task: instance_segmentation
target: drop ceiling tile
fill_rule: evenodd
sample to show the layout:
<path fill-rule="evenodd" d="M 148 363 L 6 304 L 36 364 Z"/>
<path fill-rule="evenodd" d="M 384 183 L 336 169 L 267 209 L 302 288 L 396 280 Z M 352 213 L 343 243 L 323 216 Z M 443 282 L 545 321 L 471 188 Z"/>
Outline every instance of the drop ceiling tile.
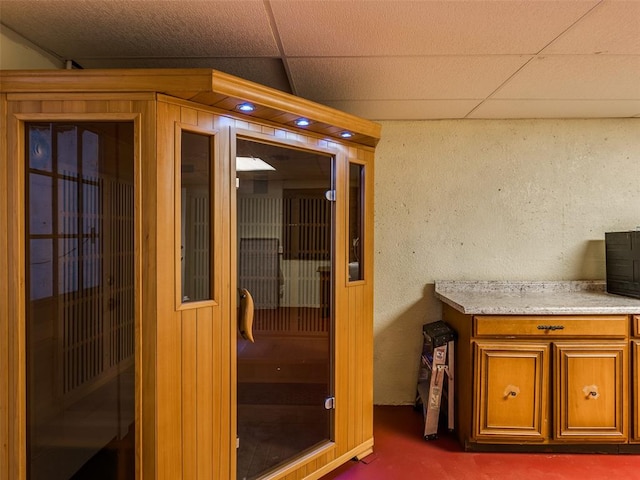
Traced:
<path fill-rule="evenodd" d="M 45 0 L 38 1 L 36 8 L 33 1 L 2 1 L 2 23 L 36 44 L 64 58 L 97 57 L 114 57 L 278 56 L 279 52 L 264 5 L 263 0 L 244 0 L 240 2 L 216 1 L 116 1 L 94 0 L 90 1 Z"/>
<path fill-rule="evenodd" d="M 467 54 L 526 54 L 537 53 L 599 2 L 592 0 L 582 1 L 395 1 L 295 1 L 271 0 L 270 4 L 286 56 L 371 56 L 394 55 Z"/>
<path fill-rule="evenodd" d="M 481 100 L 386 100 L 358 101 L 344 100 L 346 101 L 324 102 L 329 106 L 371 120 L 410 120 L 433 119 L 448 119 L 463 118 L 479 104 Z"/>
<path fill-rule="evenodd" d="M 606 1 L 601 3 L 559 38 L 546 48 L 542 53 L 547 54 L 640 54 L 640 2 L 636 1 Z"/>
<path fill-rule="evenodd" d="M 466 118 L 485 119 L 538 118 L 623 118 L 635 116 L 640 114 L 640 100 L 499 100 L 489 99 L 483 103 Z"/>
<path fill-rule="evenodd" d="M 536 57 L 508 81 L 492 98 L 531 99 L 640 99 L 640 56 L 632 55 L 556 55 Z"/>
<path fill-rule="evenodd" d="M 473 99 L 484 98 L 492 92 L 506 79 L 525 63 L 531 57 L 514 55 L 503 56 L 455 56 L 419 57 L 313 58 L 294 58 L 288 59 L 289 72 L 295 94 L 320 102 L 344 100 L 398 100 L 443 99 Z"/>
<path fill-rule="evenodd" d="M 291 93 L 289 82 L 282 61 L 278 58 L 162 58 L 109 58 L 87 59 L 79 58 L 75 61 L 84 68 L 209 68 L 217 70 L 279 90 Z"/>

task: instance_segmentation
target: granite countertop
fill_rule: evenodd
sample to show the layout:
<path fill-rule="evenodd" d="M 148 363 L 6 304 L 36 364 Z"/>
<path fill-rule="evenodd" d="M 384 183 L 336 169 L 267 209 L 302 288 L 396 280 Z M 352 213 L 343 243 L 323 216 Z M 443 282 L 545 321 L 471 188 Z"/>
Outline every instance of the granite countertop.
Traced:
<path fill-rule="evenodd" d="M 435 281 L 435 297 L 464 314 L 509 315 L 556 315 L 573 314 L 577 315 L 620 314 L 640 314 L 640 299 L 606 293 L 605 281 L 550 281 L 546 282 L 500 281 Z"/>

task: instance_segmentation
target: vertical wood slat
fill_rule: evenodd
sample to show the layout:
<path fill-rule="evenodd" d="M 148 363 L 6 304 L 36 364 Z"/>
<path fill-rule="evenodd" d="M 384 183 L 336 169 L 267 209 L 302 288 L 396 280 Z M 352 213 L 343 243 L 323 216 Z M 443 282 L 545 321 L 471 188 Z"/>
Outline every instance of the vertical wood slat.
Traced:
<path fill-rule="evenodd" d="M 349 289 L 348 324 L 349 345 L 348 356 L 348 365 L 347 370 L 349 373 L 348 392 L 349 412 L 348 432 L 347 449 L 350 450 L 356 446 L 356 418 L 358 414 L 358 405 L 356 404 L 357 396 L 356 385 L 357 387 L 356 377 L 359 371 L 358 364 L 357 351 L 358 347 L 357 336 L 358 317 L 359 313 L 356 309 L 358 304 L 355 300 L 356 292 L 355 288 Z"/>
<path fill-rule="evenodd" d="M 181 390 L 182 398 L 182 443 L 183 459 L 182 478 L 199 478 L 196 466 L 198 442 L 197 433 L 199 420 L 197 409 L 197 398 L 199 385 L 197 376 L 199 359 L 198 358 L 199 353 L 197 337 L 199 333 L 197 314 L 196 309 L 182 311 L 180 321 L 182 328 L 182 386 Z"/>
<path fill-rule="evenodd" d="M 362 347 L 361 369 L 363 377 L 363 428 L 364 442 L 373 438 L 373 396 L 374 374 L 373 370 L 374 332 L 374 250 L 374 187 L 375 183 L 374 154 L 371 150 L 358 149 L 357 157 L 362 159 L 365 163 L 365 173 L 364 224 L 363 229 L 366 239 L 364 246 L 364 276 L 365 280 L 363 302 L 363 310 L 361 316 L 361 331 Z"/>
<path fill-rule="evenodd" d="M 227 339 L 221 329 L 220 318 L 217 314 L 214 320 L 216 327 L 211 336 L 206 339 L 210 342 L 210 348 L 213 353 L 213 364 L 210 366 L 211 370 L 211 378 L 213 389 L 211 402 L 212 410 L 211 426 L 213 434 L 211 456 L 213 478 L 222 478 L 223 464 L 231 460 L 223 454 L 224 447 L 230 440 L 230 432 L 224 427 L 222 414 L 226 390 L 223 384 L 223 370 L 228 366 L 221 358 L 223 351 L 223 345 Z"/>
<path fill-rule="evenodd" d="M 232 204 L 234 197 L 230 192 L 235 191 L 235 177 L 231 175 L 231 159 L 235 157 L 230 154 L 235 151 L 230 144 L 230 129 L 221 117 L 216 117 L 214 127 L 221 132 L 216 138 L 215 150 L 216 166 L 215 188 L 216 196 L 216 212 L 220 212 L 219 221 L 214 222 L 214 238 L 218 239 L 214 246 L 215 295 L 220 305 L 214 312 L 213 322 L 214 328 L 213 334 L 220 343 L 219 354 L 214 356 L 214 371 L 219 372 L 219 384 L 213 379 L 215 405 L 213 412 L 214 421 L 213 426 L 214 439 L 212 443 L 214 465 L 213 469 L 214 479 L 235 478 L 236 466 L 236 447 L 235 443 L 236 423 L 236 391 L 235 387 L 236 371 L 236 326 L 232 319 L 236 309 L 235 263 L 231 264 L 236 255 L 236 247 L 234 231 L 231 220 Z M 211 344 L 216 345 L 212 338 Z"/>
<path fill-rule="evenodd" d="M 157 105 L 155 101 L 133 101 L 132 111 L 140 114 L 135 134 L 136 144 L 135 159 L 136 163 L 134 183 L 135 204 L 137 212 L 134 256 L 136 264 L 135 272 L 136 296 L 136 330 L 135 334 L 136 348 L 136 400 L 137 409 L 135 435 L 136 454 L 140 460 L 136 463 L 136 478 L 142 480 L 153 480 L 157 478 L 157 450 L 156 416 L 157 392 L 156 388 L 157 374 L 157 318 L 156 313 L 158 292 L 156 287 L 158 278 L 157 257 L 158 227 L 156 221 L 158 215 L 156 198 L 158 181 L 156 155 L 156 135 Z"/>
<path fill-rule="evenodd" d="M 197 110 L 191 108 L 185 107 L 181 107 L 180 116 L 180 122 L 192 125 L 197 125 L 198 121 L 198 117 Z"/>
<path fill-rule="evenodd" d="M 9 379 L 10 375 L 9 362 L 9 283 L 8 240 L 6 235 L 0 235 L 0 283 L 8 288 L 0 288 L 0 478 L 9 478 L 9 447 L 8 443 L 9 431 Z M 7 151 L 6 134 L 7 125 L 6 118 L 7 103 L 5 94 L 0 94 L 0 116 L 3 120 L 0 124 L 0 231 L 8 232 L 8 222 L 7 191 L 8 169 L 7 160 L 9 156 Z"/>
<path fill-rule="evenodd" d="M 213 429 L 213 422 L 212 399 L 214 386 L 213 379 L 213 367 L 214 369 L 212 346 L 213 332 L 211 307 L 197 309 L 197 336 L 195 340 L 196 362 L 196 372 L 194 389 L 196 393 L 195 409 L 197 422 L 196 427 L 196 438 L 198 455 L 195 463 L 197 474 L 195 478 L 212 479 L 213 470 L 212 465 L 213 440 L 214 434 Z M 183 389 L 189 389 L 188 382 L 183 382 Z M 185 479 L 192 477 L 185 475 Z M 185 458 L 185 465 L 188 463 Z"/>
<path fill-rule="evenodd" d="M 8 436 L 8 478 L 22 480 L 26 478 L 26 387 L 25 317 L 25 295 L 22 287 L 25 283 L 24 265 L 25 261 L 25 233 L 22 221 L 25 213 L 24 202 L 25 193 L 24 154 L 23 141 L 17 120 L 11 114 L 21 113 L 21 107 L 27 111 L 40 111 L 42 102 L 30 102 L 24 105 L 13 102 L 7 106 L 6 126 L 7 132 L 7 158 L 15 158 L 14 162 L 7 162 L 6 170 L 7 174 L 7 211 L 12 213 L 7 218 L 7 263 L 8 329 L 8 347 L 7 351 L 9 359 L 8 371 Z"/>
<path fill-rule="evenodd" d="M 183 461 L 182 448 L 182 413 L 181 390 L 182 386 L 181 363 L 181 331 L 180 312 L 176 312 L 174 307 L 174 262 L 175 254 L 174 235 L 168 233 L 174 231 L 174 147 L 174 123 L 180 120 L 180 107 L 162 102 L 157 104 L 157 139 L 163 142 L 157 150 L 157 187 L 156 196 L 157 208 L 156 212 L 157 244 L 156 257 L 152 261 L 157 262 L 157 281 L 158 289 L 156 302 L 157 326 L 157 370 L 160 374 L 156 378 L 157 405 L 156 414 L 159 420 L 156 427 L 157 479 L 176 480 L 182 478 Z"/>
<path fill-rule="evenodd" d="M 631 439 L 631 443 L 636 443 L 640 441 L 640 358 L 640 340 L 636 339 L 631 339 L 632 366 L 631 364 L 632 379 L 631 383 L 633 404 L 631 413 L 633 431 Z M 640 332 L 636 331 L 634 337 L 640 335 Z"/>
<path fill-rule="evenodd" d="M 349 309 L 349 290 L 345 288 L 344 274 L 344 263 L 348 257 L 345 251 L 346 239 L 345 226 L 347 222 L 346 212 L 340 208 L 335 208 L 335 269 L 333 276 L 335 286 L 334 290 L 335 294 L 333 326 L 334 336 L 334 362 L 333 366 L 334 384 L 334 391 L 336 402 L 334 426 L 336 447 L 335 454 L 337 458 L 348 451 L 350 414 L 350 370 L 354 367 L 350 362 L 350 339 L 351 331 L 349 327 L 351 313 Z M 344 189 L 337 187 L 346 181 L 346 160 L 343 154 L 336 156 L 336 179 L 336 206 L 345 205 L 346 193 Z"/>
<path fill-rule="evenodd" d="M 210 129 L 214 128 L 215 117 L 212 113 L 203 111 L 201 110 L 197 110 L 197 118 L 196 125 L 201 128 Z"/>
<path fill-rule="evenodd" d="M 108 102 L 107 111 L 110 113 L 115 113 L 132 112 L 132 101 L 128 100 L 110 100 Z"/>

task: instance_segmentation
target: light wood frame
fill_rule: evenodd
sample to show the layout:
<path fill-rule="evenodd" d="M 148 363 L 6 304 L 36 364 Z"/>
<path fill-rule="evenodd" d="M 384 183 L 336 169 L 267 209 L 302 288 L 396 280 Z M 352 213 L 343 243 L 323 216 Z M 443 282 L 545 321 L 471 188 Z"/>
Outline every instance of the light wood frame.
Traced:
<path fill-rule="evenodd" d="M 221 132 L 186 124 L 176 121 L 175 126 L 174 170 L 175 182 L 175 233 L 175 286 L 176 310 L 193 309 L 208 306 L 218 306 L 219 302 L 215 299 L 220 298 L 221 292 L 220 280 L 221 274 L 222 253 L 217 248 L 218 243 L 217 239 L 221 237 L 220 217 L 222 213 L 222 202 L 220 189 L 216 188 L 219 181 L 215 167 L 215 163 L 219 156 L 216 151 L 219 141 L 218 136 Z M 181 225 L 182 217 L 181 181 L 182 175 L 181 169 L 182 161 L 181 145 L 183 132 L 189 132 L 209 137 L 211 167 L 209 184 L 210 192 L 210 234 L 213 247 L 210 252 L 210 280 L 212 284 L 210 287 L 211 299 L 189 302 L 184 302 L 181 293 L 182 284 L 181 261 L 181 230 L 177 227 Z"/>
<path fill-rule="evenodd" d="M 6 178 L 11 187 L 8 191 L 8 206 L 15 214 L 8 225 L 8 240 L 14 253 L 8 262 L 6 270 L 8 278 L 13 279 L 8 283 L 7 294 L 8 298 L 7 331 L 9 359 L 7 366 L 7 377 L 11 388 L 7 390 L 6 408 L 13 421 L 8 425 L 7 438 L 12 439 L 7 450 L 8 459 L 6 469 L 9 478 L 26 479 L 26 358 L 25 305 L 26 297 L 25 246 L 26 241 L 24 200 L 25 196 L 25 155 L 24 146 L 25 124 L 29 122 L 75 122 L 92 121 L 133 122 L 135 142 L 134 149 L 134 218 L 135 324 L 135 362 L 136 366 L 135 397 L 136 449 L 142 452 L 142 406 L 143 378 L 141 322 L 142 317 L 141 272 L 141 250 L 142 220 L 140 216 L 142 199 L 141 188 L 141 170 L 142 164 L 140 143 L 142 124 L 140 113 L 14 113 L 7 115 L 7 136 L 9 143 L 7 158 L 12 157 L 14 162 L 8 162 Z M 141 479 L 142 466 L 136 461 L 136 471 Z"/>

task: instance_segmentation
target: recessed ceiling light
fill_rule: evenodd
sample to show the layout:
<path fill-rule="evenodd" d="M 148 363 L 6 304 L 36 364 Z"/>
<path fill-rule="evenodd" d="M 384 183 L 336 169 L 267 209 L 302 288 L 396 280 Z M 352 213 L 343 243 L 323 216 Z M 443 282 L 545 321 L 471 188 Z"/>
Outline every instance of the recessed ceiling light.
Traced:
<path fill-rule="evenodd" d="M 295 124 L 300 127 L 305 127 L 310 125 L 311 123 L 311 121 L 309 119 L 305 118 L 300 118 L 295 121 Z"/>
<path fill-rule="evenodd" d="M 345 139 L 353 137 L 353 133 L 348 131 L 344 131 L 340 133 L 340 136 Z"/>
<path fill-rule="evenodd" d="M 249 113 L 247 112 L 252 112 L 255 110 L 255 106 L 250 103 L 246 102 L 240 104 L 236 106 L 236 109 L 242 112 Z"/>

